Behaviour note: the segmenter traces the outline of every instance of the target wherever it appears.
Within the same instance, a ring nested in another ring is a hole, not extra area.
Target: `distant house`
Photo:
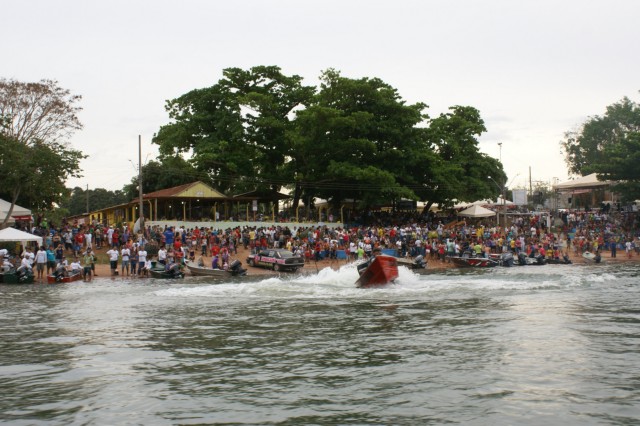
[[[558,207],[563,208],[590,208],[598,207],[603,203],[612,203],[614,195],[611,189],[613,181],[602,181],[598,180],[596,173],[588,175],[554,185],[553,188],[559,195],[558,200]]]
[[[143,215],[147,221],[189,221],[193,222],[227,220],[231,218],[246,220],[252,217],[256,205],[260,203],[266,203],[271,205],[264,211],[273,211],[279,200],[289,196],[275,192],[264,192],[255,191],[231,197],[225,195],[199,180],[191,183],[143,194]],[[139,216],[140,200],[136,198],[130,202],[101,209],[71,219],[81,220],[82,222],[99,223],[107,225],[114,225],[128,223],[133,226]]]

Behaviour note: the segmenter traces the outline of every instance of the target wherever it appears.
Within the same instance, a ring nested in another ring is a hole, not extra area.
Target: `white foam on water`
[[[228,298],[293,298],[340,299],[363,298],[427,297],[436,293],[463,292],[483,290],[492,291],[524,291],[549,290],[606,284],[616,280],[615,274],[600,269],[586,268],[581,265],[553,265],[482,269],[453,269],[420,275],[403,266],[399,266],[399,277],[392,283],[386,286],[364,289],[355,286],[358,275],[355,264],[347,264],[336,270],[328,267],[320,270],[313,274],[281,274],[254,281],[208,284],[192,284],[154,291],[154,295],[162,297],[193,298],[223,297]]]

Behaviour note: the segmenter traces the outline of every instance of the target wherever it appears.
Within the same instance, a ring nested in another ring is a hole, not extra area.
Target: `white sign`
[[[257,200],[253,200],[252,209],[254,212],[258,210],[258,204]]]
[[[527,205],[528,203],[527,195],[527,191],[523,189],[518,189],[516,190],[512,190],[513,202],[517,205]]]

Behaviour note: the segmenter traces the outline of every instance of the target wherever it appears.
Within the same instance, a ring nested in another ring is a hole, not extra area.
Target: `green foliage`
[[[79,187],[75,187],[70,192],[69,196],[64,199],[60,206],[68,212],[68,215],[77,215],[111,206],[125,203],[130,200],[122,190],[111,191],[101,188],[86,190]],[[88,211],[87,209],[88,202]]]
[[[78,151],[68,148],[58,142],[48,143],[35,141],[28,145],[7,136],[1,135],[3,148],[0,152],[0,174],[3,178],[3,191],[10,202],[30,207],[36,211],[45,211],[51,209],[54,204],[61,202],[66,191],[65,182],[70,176],[79,177],[79,162],[84,156]],[[5,225],[7,218],[0,218],[0,224]]]
[[[487,175],[504,184],[506,178],[500,162],[479,152],[477,138],[486,130],[479,111],[473,107],[455,106],[432,121],[423,111],[428,107],[423,103],[407,104],[393,87],[378,78],[351,79],[330,68],[322,74],[319,88],[304,86],[300,76],[284,76],[278,67],[260,67],[244,70],[236,68],[225,69],[221,81],[208,88],[195,90],[168,102],[166,107],[173,122],[161,128],[154,138],[164,159],[187,153],[193,155],[188,162],[196,171],[207,174],[213,186],[224,192],[237,193],[255,189],[279,189],[284,186],[293,191],[295,207],[300,200],[326,199],[336,207],[348,199],[357,200],[363,209],[405,198],[442,203],[450,202],[454,199],[467,200],[496,196],[500,191]],[[161,182],[163,177],[159,176],[144,181]],[[179,184],[176,178],[162,188]]]
[[[268,67],[260,66],[247,71],[236,68],[224,69],[224,78],[212,87],[192,91],[178,98],[167,102],[166,108],[174,122],[160,128],[153,141],[160,146],[160,153],[165,156],[173,156],[180,153],[193,152],[191,162],[198,171],[206,173],[215,187],[224,192],[243,192],[264,186],[279,189],[281,166],[290,151],[285,135],[290,127],[290,114],[298,106],[304,104],[313,93],[313,88],[302,86],[300,76],[284,76],[278,67]]]
[[[61,202],[66,191],[64,183],[69,177],[80,177],[79,161],[85,157],[81,152],[68,147],[65,141],[74,131],[83,128],[76,115],[81,109],[74,104],[82,98],[70,94],[68,90],[60,88],[55,81],[45,80],[35,83],[25,83],[12,80],[0,79],[0,135],[2,146],[0,153],[0,175],[3,179],[0,191],[0,196],[6,197],[13,204],[17,203],[37,211],[45,211],[51,209],[54,204]],[[0,226],[6,226],[7,218],[0,218]]]
[[[191,164],[179,156],[161,156],[158,161],[151,161],[142,167],[143,192],[148,193],[193,182],[199,180],[211,185],[211,180],[205,172],[199,171]],[[138,181],[137,175],[131,179],[131,183],[124,186],[122,195],[125,202],[139,198]]]
[[[640,170],[638,166],[640,158],[640,105],[625,97],[619,102],[607,107],[605,115],[592,117],[583,124],[580,130],[567,133],[562,144],[566,154],[566,159],[570,172],[581,175],[586,175],[596,172],[600,179],[619,181],[616,190],[627,200],[632,200],[640,198]]]

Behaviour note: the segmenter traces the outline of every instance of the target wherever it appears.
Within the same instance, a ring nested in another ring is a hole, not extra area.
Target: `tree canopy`
[[[620,101],[607,107],[604,115],[591,117],[577,131],[567,132],[562,143],[566,156],[566,160],[570,173],[585,175],[596,173],[600,179],[618,181],[616,189],[627,201],[640,198],[640,137],[640,106],[626,97]]]
[[[477,138],[486,130],[479,111],[471,106],[456,106],[432,120],[425,112],[426,103],[407,104],[393,87],[378,78],[346,78],[333,68],[322,73],[319,87],[305,86],[299,76],[286,76],[276,66],[261,66],[245,70],[234,68],[224,70],[222,80],[209,88],[197,89],[168,102],[166,107],[172,122],[160,128],[153,140],[160,148],[161,155],[167,157],[186,155],[195,171],[206,173],[213,185],[224,192],[237,193],[254,189],[290,189],[293,194],[295,207],[300,199],[306,202],[318,197],[338,206],[346,200],[356,200],[363,209],[405,199],[447,203],[454,199],[470,201],[495,195],[501,191],[486,176],[493,176],[498,182],[506,182],[506,176],[499,162],[479,152]]]
[[[59,87],[55,81],[46,80],[36,83],[25,83],[12,80],[0,79],[0,136],[3,148],[0,152],[0,174],[3,178],[3,183],[0,187],[0,196],[7,197],[11,203],[9,214],[0,220],[0,227],[6,226],[14,206],[18,201],[22,204],[37,209],[47,209],[61,200],[66,191],[65,182],[69,177],[79,177],[80,170],[79,162],[84,156],[81,152],[67,147],[66,138],[82,127],[76,115],[80,108],[74,105],[81,97],[70,95],[68,91]]]

